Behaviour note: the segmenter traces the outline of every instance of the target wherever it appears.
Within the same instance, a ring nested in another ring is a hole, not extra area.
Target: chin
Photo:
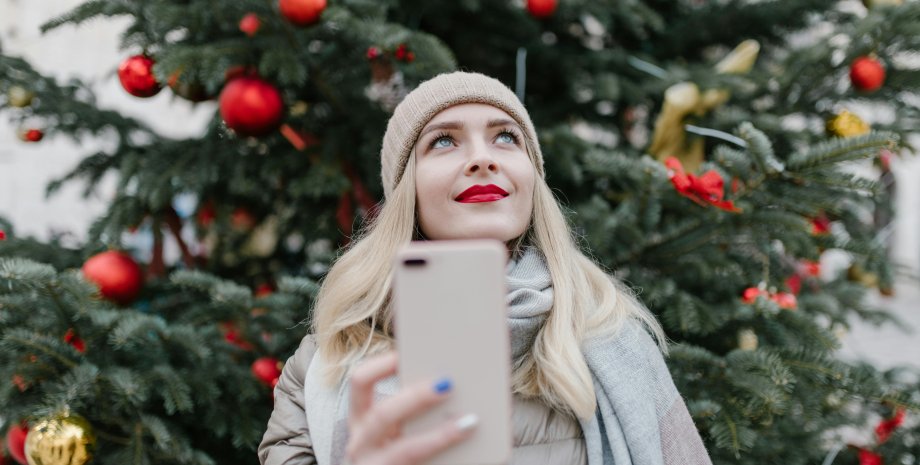
[[[442,240],[487,239],[494,239],[503,242],[508,242],[520,236],[524,232],[516,230],[519,228],[471,227],[466,227],[458,225],[454,227],[447,225],[436,231],[432,231],[432,234],[425,234],[428,239],[437,240]]]

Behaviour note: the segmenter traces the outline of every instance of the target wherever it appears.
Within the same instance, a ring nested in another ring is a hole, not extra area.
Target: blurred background
[[[7,54],[22,56],[39,70],[62,81],[76,77],[90,84],[97,94],[100,107],[113,109],[141,120],[164,136],[178,138],[200,136],[218,108],[215,101],[193,103],[166,92],[141,101],[122,91],[115,71],[123,57],[118,38],[128,23],[128,19],[97,20],[81,26],[66,26],[48,34],[42,34],[39,28],[44,22],[81,4],[79,0],[47,0],[43,1],[3,0],[3,14],[0,18],[0,39]],[[110,173],[87,198],[82,198],[82,185],[66,184],[57,195],[45,197],[45,187],[48,182],[68,172],[89,152],[107,144],[103,138],[87,137],[77,143],[63,136],[46,139],[42,144],[23,145],[17,136],[18,127],[5,120],[0,121],[0,214],[12,220],[20,232],[43,239],[60,234],[76,243],[82,242],[93,219],[104,212],[114,195],[116,173]],[[920,273],[920,181],[920,157],[906,156],[892,159],[891,168],[898,187],[895,203],[896,214],[891,229],[882,233],[891,236],[891,258],[902,271],[895,295],[885,297],[873,291],[871,299],[878,306],[889,310],[904,323],[879,327],[857,320],[843,340],[841,356],[869,360],[884,367],[906,364],[920,365],[920,283],[916,280]],[[826,275],[836,273],[845,259],[834,254],[824,255]],[[166,242],[167,261],[174,262],[180,257],[175,242]],[[854,0],[842,8],[860,9],[862,4]],[[920,144],[920,136],[915,135],[914,145]]]

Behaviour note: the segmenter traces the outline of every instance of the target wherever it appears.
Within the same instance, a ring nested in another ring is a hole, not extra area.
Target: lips
[[[454,199],[457,201],[464,203],[469,203],[490,202],[499,200],[509,195],[506,191],[494,184],[487,185],[474,185],[464,191]]]

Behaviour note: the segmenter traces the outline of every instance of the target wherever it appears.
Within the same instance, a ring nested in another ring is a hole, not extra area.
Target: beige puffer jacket
[[[303,403],[303,384],[308,366],[315,351],[315,344],[312,336],[306,336],[293,356],[288,360],[274,392],[275,398],[274,408],[258,452],[261,465],[308,465],[316,463],[312,451],[312,444]],[[512,417],[514,446],[511,465],[579,465],[588,463],[581,427],[575,419],[552,410],[540,402],[515,396],[512,405]]]

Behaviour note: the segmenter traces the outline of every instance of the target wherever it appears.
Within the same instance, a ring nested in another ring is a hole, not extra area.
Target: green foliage
[[[897,137],[888,133],[874,133],[862,136],[829,140],[807,150],[794,154],[789,161],[789,169],[807,171],[821,168],[841,162],[868,158],[878,153],[880,149],[888,147],[897,142]]]
[[[291,333],[317,286],[304,278],[285,279],[286,287],[297,292],[280,291],[258,301],[268,309],[261,315],[251,315],[253,301],[249,289],[198,271],[175,272],[171,283],[161,283],[156,293],[133,308],[116,308],[95,296],[96,289],[76,274],[24,259],[0,257],[0,379],[15,380],[0,387],[0,405],[4,405],[4,419],[34,421],[69,409],[86,417],[106,446],[98,450],[97,463],[141,463],[224,463],[235,461],[242,451],[252,451],[261,437],[271,404],[270,390],[255,379],[247,367],[257,356],[269,354],[285,357],[300,337]],[[222,321],[237,324],[239,341],[263,342],[248,350],[224,341],[217,324]],[[69,331],[85,343],[83,351],[64,337]],[[233,403],[235,415],[220,413]],[[222,445],[221,440],[232,442],[233,449]],[[188,290],[198,291],[193,302]],[[268,333],[276,334],[270,341],[263,338]]]

